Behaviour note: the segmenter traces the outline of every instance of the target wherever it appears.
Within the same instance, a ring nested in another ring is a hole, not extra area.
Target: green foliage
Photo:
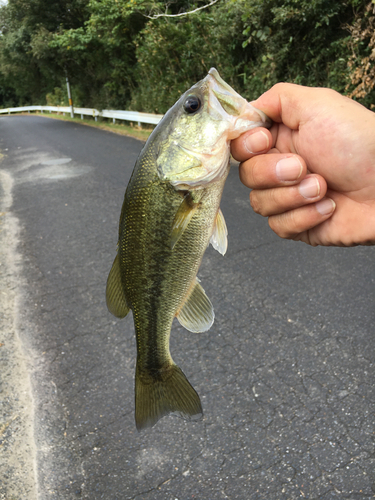
[[[135,63],[135,50],[134,39],[145,24],[145,18],[131,7],[132,0],[128,2],[113,0],[92,0],[87,3],[90,11],[90,18],[79,28],[61,30],[53,35],[53,39],[49,44],[49,48],[56,51],[69,69],[69,73],[72,84],[80,87],[82,96],[85,96],[85,106],[124,108],[128,104],[133,83],[133,70]]]
[[[69,75],[76,105],[138,110],[162,113],[166,111],[186,88],[205,76],[210,67],[215,66],[226,80],[248,99],[254,99],[277,81],[288,81],[311,86],[327,86],[344,93],[353,92],[353,73],[356,62],[366,61],[372,48],[361,19],[366,19],[365,8],[370,0],[220,0],[208,8],[189,15],[174,17],[154,17],[160,14],[176,15],[205,5],[195,0],[176,0],[172,2],[144,0],[9,0],[8,4],[0,8],[0,101],[3,105],[44,103],[46,99],[50,102],[65,101],[65,74]],[[353,59],[353,26],[358,34],[355,49],[357,59]],[[357,93],[354,97],[368,105],[370,97]]]
[[[46,99],[47,105],[52,106],[63,106],[68,105],[68,101],[66,93],[61,87],[56,87],[53,92],[49,93],[46,95]]]
[[[243,44],[246,60],[246,86],[250,94],[254,97],[278,81],[288,81],[311,86],[328,86],[344,92],[348,73],[346,63],[349,56],[348,35],[342,27],[353,20],[353,9],[359,2],[355,0],[340,1],[334,0],[265,0],[261,2],[244,1],[243,17],[244,27],[243,34],[246,38]]]
[[[349,96],[359,100],[371,109],[375,109],[375,4],[375,0],[372,0],[365,8],[356,15],[356,19],[352,26],[348,26],[351,36],[350,45],[352,53],[348,63],[350,71],[350,81],[347,85],[346,90],[349,90]]]
[[[136,56],[137,62],[134,74],[137,85],[133,91],[131,106],[136,109],[162,113],[166,111],[191,84],[203,78],[211,67],[216,67],[224,79],[230,84],[238,88],[241,78],[237,73],[240,66],[242,46],[238,36],[242,28],[241,14],[242,8],[242,3],[234,0],[230,2],[221,1],[214,11],[209,10],[178,18],[160,18],[149,21],[136,39]]]
[[[8,4],[1,7],[0,12],[1,33],[0,40],[0,73],[17,97],[19,104],[44,104],[46,93],[58,85],[65,70],[63,63],[56,51],[49,48],[49,44],[56,32],[69,25],[77,25],[84,19],[87,0],[35,0],[31,2],[27,0],[9,0]]]

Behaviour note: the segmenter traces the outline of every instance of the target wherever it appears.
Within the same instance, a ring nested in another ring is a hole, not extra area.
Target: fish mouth
[[[216,68],[211,68],[207,76],[200,84],[208,88],[208,105],[207,110],[212,120],[226,124],[218,126],[221,131],[214,143],[210,143],[210,151],[204,148],[200,152],[179,144],[178,148],[190,159],[190,165],[182,171],[178,175],[171,183],[176,189],[188,189],[201,188],[223,176],[228,168],[229,158],[229,142],[247,131],[257,127],[270,127],[272,122],[262,111],[255,108],[249,103],[221,78]],[[215,158],[222,156],[222,160],[218,166]]]
[[[216,115],[219,119],[223,119],[231,123],[232,126],[227,138],[231,140],[237,137],[246,131],[256,127],[263,127],[270,128],[272,122],[264,112],[254,107],[240,95],[227,83],[221,78],[218,72],[215,68],[211,68],[206,78],[210,90],[209,105],[209,111],[212,115]]]

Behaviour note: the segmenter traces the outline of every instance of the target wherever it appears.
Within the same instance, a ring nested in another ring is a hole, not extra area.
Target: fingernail
[[[332,213],[335,210],[336,206],[335,202],[331,199],[327,198],[316,203],[316,208],[318,212],[322,215],[328,215]]]
[[[265,150],[269,148],[269,138],[264,132],[260,131],[246,137],[244,143],[245,146],[249,153],[253,154],[258,153]]]
[[[318,196],[320,192],[320,185],[316,177],[309,177],[307,178],[302,180],[300,184],[299,185],[299,191],[301,195],[305,198],[314,198]]]
[[[290,181],[297,180],[300,176],[302,174],[303,168],[297,157],[290,157],[280,160],[276,165],[276,174],[278,178],[282,181]]]

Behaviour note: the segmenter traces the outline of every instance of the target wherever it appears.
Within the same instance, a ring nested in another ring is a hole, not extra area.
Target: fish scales
[[[140,159],[136,172],[129,184],[124,202],[125,214],[121,223],[121,233],[125,235],[119,248],[119,255],[125,270],[123,279],[126,284],[126,299],[133,312],[136,330],[139,363],[146,369],[161,369],[165,363],[170,361],[169,350],[169,336],[173,319],[181,307],[198,270],[203,255],[212,232],[212,228],[219,205],[224,178],[219,180],[217,189],[203,190],[198,193],[200,206],[190,222],[185,232],[172,250],[169,243],[175,213],[181,204],[181,195],[169,184],[161,181],[155,173],[150,156],[146,156]],[[153,218],[147,217],[148,213],[154,214]],[[131,210],[135,199],[136,208]]]
[[[183,95],[150,136],[138,159],[126,191],[120,219],[118,252],[107,282],[107,303],[110,311],[122,318],[132,309],[136,333],[137,359],[135,383],[136,423],[138,429],[153,426],[162,416],[173,413],[188,419],[201,418],[202,409],[199,397],[179,367],[173,362],[169,349],[169,339],[173,320],[176,316],[182,325],[192,331],[205,331],[212,325],[214,314],[212,306],[196,277],[204,253],[210,241],[223,254],[226,249],[226,226],[219,207],[224,184],[229,172],[229,140],[245,130],[269,123],[264,115],[251,106],[220,78],[216,70],[211,70],[208,76]],[[198,122],[199,126],[189,137],[189,130]],[[231,123],[225,127],[224,119]],[[234,114],[227,113],[234,108]]]

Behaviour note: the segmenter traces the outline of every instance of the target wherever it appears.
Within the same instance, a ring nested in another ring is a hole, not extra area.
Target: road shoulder
[[[0,387],[0,500],[14,500],[33,500],[37,499],[36,472],[36,451],[34,437],[34,415],[30,376],[30,370],[32,363],[32,357],[30,351],[25,349],[18,334],[18,314],[20,303],[19,277],[21,273],[21,264],[17,248],[19,237],[19,229],[18,220],[10,211],[12,203],[12,177],[5,171],[0,169],[0,353],[1,364]]]

